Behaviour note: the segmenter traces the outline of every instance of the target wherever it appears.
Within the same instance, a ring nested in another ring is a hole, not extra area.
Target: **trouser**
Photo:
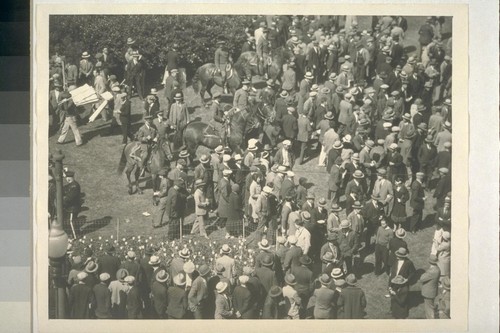
[[[331,200],[332,204],[334,204],[332,203],[338,204],[338,192],[337,190],[333,191],[332,190],[328,190],[328,200]]]
[[[161,227],[163,223],[163,220],[166,208],[166,204],[167,202],[166,197],[164,197],[160,199],[157,212],[154,214],[153,219],[153,227]]]
[[[126,144],[127,142],[127,138],[128,138],[132,141],[134,140],[134,136],[133,135],[130,131],[131,126],[130,121],[122,121],[121,129],[122,137],[122,144]]]
[[[409,231],[413,232],[416,231],[422,220],[422,209],[413,209],[413,214],[410,218],[409,220],[410,224],[409,227]]]
[[[318,166],[325,166],[326,156],[327,158],[327,153],[324,145],[321,145],[321,150],[318,161]]]
[[[298,164],[302,164],[304,159],[305,151],[307,147],[307,142],[302,142],[298,141],[299,144],[300,142],[300,147],[299,160]]]
[[[170,217],[168,224],[166,226],[166,231],[167,237],[169,241],[176,239],[180,237],[180,232],[179,228],[180,228],[181,219],[177,217]]]
[[[344,273],[348,274],[353,273],[353,257],[351,256],[344,256],[344,260],[346,272]]]
[[[428,319],[435,319],[435,310],[434,299],[432,298],[424,298],[424,312],[427,320]]]
[[[142,76],[143,75],[138,75],[134,77],[133,77],[132,81],[135,88],[140,99],[143,100],[144,98],[144,80]]]
[[[82,141],[81,136],[76,123],[76,117],[74,116],[67,116],[64,121],[64,124],[61,130],[61,133],[58,139],[59,144],[64,142],[69,129],[70,127],[72,131],[74,136],[76,145],[78,146],[82,144]]]
[[[191,234],[193,234],[199,231],[201,236],[207,236],[207,234],[205,228],[205,220],[206,222],[207,215],[196,215],[196,218],[191,231]]]
[[[377,275],[382,274],[383,270],[387,271],[388,269],[388,249],[386,245],[376,244],[375,247],[375,260],[374,273]]]

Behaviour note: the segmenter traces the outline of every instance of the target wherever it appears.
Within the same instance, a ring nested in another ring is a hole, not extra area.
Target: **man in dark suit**
[[[85,283],[85,279],[89,276],[85,272],[81,272],[77,274],[78,284],[76,284],[70,289],[68,299],[68,306],[70,310],[70,319],[90,319],[91,315],[91,305],[95,303],[94,298],[94,294],[92,288]]]
[[[298,124],[297,119],[294,115],[295,111],[295,107],[287,107],[287,114],[283,115],[282,119],[281,120],[281,126],[283,134],[283,136],[287,139],[291,141],[294,141],[297,135],[298,128]]]
[[[302,248],[296,245],[298,239],[294,236],[296,235],[292,235],[287,238],[288,245],[289,243],[289,248],[285,255],[285,257],[283,267],[283,271],[289,273],[296,266],[300,265],[299,261],[303,253],[302,252]]]
[[[403,46],[399,44],[399,36],[393,36],[393,41],[391,53],[392,61],[392,66],[395,67],[398,65],[402,65],[401,61],[404,55],[404,50]]]
[[[338,300],[339,312],[338,319],[363,319],[365,314],[364,310],[367,304],[366,299],[364,292],[361,288],[356,285],[357,280],[353,273],[346,277],[346,282],[348,286],[340,291],[340,296]]]
[[[108,273],[103,273],[99,275],[100,283],[96,284],[93,289],[94,294],[95,298],[94,297],[95,302],[93,307],[95,315],[98,319],[112,319],[111,310],[111,293],[108,287],[110,281],[110,277]]]
[[[126,81],[128,86],[132,87],[133,86],[136,90],[139,97],[142,102],[145,96],[144,86],[145,74],[145,64],[142,59],[142,55],[139,54],[137,50],[132,53],[132,58],[127,64],[127,76],[126,74],[127,79]]]
[[[167,288],[167,307],[166,312],[169,319],[181,319],[185,318],[188,306],[187,294],[185,290],[186,281],[186,277],[184,273],[180,273],[173,278],[174,285]]]
[[[154,313],[154,318],[164,319],[168,316],[166,315],[167,303],[167,281],[170,277],[164,268],[156,272],[155,278],[151,286],[151,296]]]
[[[64,122],[65,115],[60,112],[60,107],[59,103],[62,99],[62,85],[60,81],[54,81],[54,89],[49,92],[49,101],[52,119],[52,125],[54,129],[59,129],[61,124]]]
[[[431,180],[434,168],[436,156],[437,156],[437,152],[436,148],[433,144],[433,135],[428,135],[425,139],[423,144],[420,147],[418,151],[418,161],[420,165],[420,171],[424,173],[424,180],[427,188],[428,187]]]
[[[304,255],[299,258],[300,265],[295,267],[290,272],[295,276],[296,280],[295,290],[296,290],[302,302],[302,308],[305,309],[311,296],[314,289],[314,277],[313,273],[309,267],[312,263],[312,260],[306,255]]]
[[[66,178],[67,184],[63,188],[63,204],[64,212],[66,216],[65,221],[71,213],[73,221],[76,221],[76,219],[80,210],[81,202],[81,191],[79,183],[75,181],[74,177],[75,173],[69,170],[64,173]],[[78,233],[79,231],[79,225],[75,224],[75,232]]]
[[[343,220],[340,224],[341,230],[338,235],[338,242],[342,257],[345,263],[347,271],[346,273],[353,273],[353,260],[354,256],[358,254],[360,243],[358,235],[351,228],[351,223],[347,220]]]
[[[406,242],[404,239],[406,236],[406,231],[402,228],[400,228],[395,231],[395,237],[391,238],[388,245],[389,252],[389,256],[388,265],[392,266],[396,260],[395,252],[400,248],[404,248],[408,251],[408,246]]]
[[[264,287],[267,295],[272,286],[278,285],[278,280],[275,272],[271,268],[274,263],[272,256],[270,254],[266,254],[261,261],[262,266],[255,269],[255,275],[257,276]]]
[[[125,281],[130,287],[130,288],[127,294],[126,301],[126,307],[128,315],[128,319],[139,319],[143,317],[141,317],[142,309],[142,305],[143,306],[139,290],[137,286],[137,281],[135,277],[131,275],[125,276]]]
[[[169,189],[166,200],[165,214],[168,216],[168,221],[166,233],[170,241],[180,236],[179,233],[180,232],[179,227],[180,224],[184,215],[185,201],[185,196],[181,192],[184,187],[184,182],[181,178],[174,181],[174,186]]]
[[[417,172],[415,181],[414,181],[411,186],[410,205],[413,209],[413,213],[410,219],[410,223],[409,230],[414,234],[422,219],[422,215],[424,206],[425,196],[424,190],[423,183],[424,174],[421,172]]]
[[[392,279],[399,275],[408,280],[409,284],[411,285],[413,281],[412,280],[416,271],[413,263],[408,257],[408,250],[405,248],[399,248],[395,253],[396,259],[391,267],[390,271],[389,280],[388,282],[390,287]],[[385,297],[389,297],[386,294]]]
[[[239,278],[240,285],[236,286],[233,292],[233,305],[235,312],[237,318],[246,319],[255,319],[255,312],[254,303],[252,300],[252,292],[248,289],[247,284],[249,280],[249,276],[245,275],[241,275]]]
[[[99,268],[99,274],[105,273],[109,273],[111,281],[116,280],[116,274],[121,265],[120,259],[114,255],[115,251],[114,245],[108,244],[106,248],[106,253],[98,258]]]
[[[424,311],[427,319],[435,319],[435,307],[434,300],[438,293],[438,287],[440,275],[440,269],[437,265],[438,260],[435,255],[431,254],[429,258],[429,263],[430,265],[426,272],[421,276],[419,281],[422,283],[421,292],[422,296],[424,299]]]
[[[315,40],[312,42],[313,46],[313,47],[309,49],[309,51],[307,57],[307,65],[309,69],[310,70],[311,70],[314,77],[315,83],[317,83],[319,79],[323,72],[323,53],[320,47],[319,46],[319,41]]]
[[[150,259],[154,252],[154,249],[151,247],[147,247],[145,251],[144,257],[139,260],[140,272],[138,284],[141,295],[142,300],[144,304],[144,318],[150,318],[153,312],[152,312],[150,296],[151,288],[151,284],[153,281],[153,277],[154,269],[149,263]]]
[[[437,183],[433,196],[436,200],[435,209],[438,209],[444,206],[444,202],[447,195],[451,190],[451,178],[449,174],[449,170],[444,167],[438,169],[439,175],[440,177]]]

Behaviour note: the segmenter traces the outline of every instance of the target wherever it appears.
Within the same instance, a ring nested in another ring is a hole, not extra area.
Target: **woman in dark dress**
[[[409,199],[409,193],[406,187],[403,182],[402,177],[396,177],[394,187],[394,202],[393,209],[391,215],[392,222],[394,223],[395,229],[402,227],[405,223],[407,218],[406,207],[406,203]]]
[[[409,293],[408,280],[399,275],[391,280],[390,292],[391,298],[391,313],[395,319],[404,319],[408,317],[409,312],[408,297]]]

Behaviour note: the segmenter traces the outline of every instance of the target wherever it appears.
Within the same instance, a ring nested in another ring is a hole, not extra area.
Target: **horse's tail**
[[[195,93],[196,94],[198,94],[200,91],[200,71],[202,67],[198,68],[192,80],[192,86]]]
[[[125,151],[128,145],[124,145],[126,146],[123,148],[119,164],[117,170],[118,175],[121,175],[123,172],[125,168],[127,163],[127,159],[126,156]]]

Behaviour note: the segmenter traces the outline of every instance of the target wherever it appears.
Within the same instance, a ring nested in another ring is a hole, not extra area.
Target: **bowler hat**
[[[89,261],[86,266],[85,268],[85,272],[90,273],[95,273],[98,269],[98,264],[94,261]]]
[[[364,175],[362,171],[360,170],[355,170],[354,174],[353,172],[353,177],[359,179],[364,178]]]
[[[269,291],[269,295],[271,298],[275,298],[278,297],[282,295],[282,291],[281,287],[277,286],[272,286]]]
[[[174,100],[179,100],[183,99],[182,93],[176,93],[174,97]]]
[[[402,247],[398,249],[395,253],[396,257],[405,258],[408,256],[408,250],[405,248]]]
[[[297,285],[295,284],[297,283],[294,275],[292,274],[286,274],[285,279],[285,283],[291,286]]]

